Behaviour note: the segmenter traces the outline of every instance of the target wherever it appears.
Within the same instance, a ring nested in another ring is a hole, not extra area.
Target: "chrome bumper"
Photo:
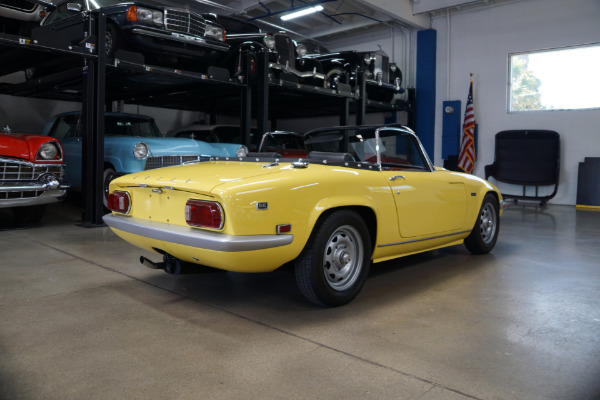
[[[211,43],[200,37],[178,33],[173,32],[171,33],[163,33],[145,30],[144,29],[134,28],[130,32],[137,34],[156,38],[175,41],[194,45],[198,46],[222,51],[229,51],[229,45],[224,43],[225,44],[219,44]]]
[[[16,183],[4,182],[0,183],[0,208],[47,204],[57,202],[63,199],[69,186],[69,185],[59,183],[55,180],[45,183],[36,182],[26,183]],[[35,192],[41,192],[39,194]]]
[[[313,69],[313,71],[300,71],[292,67],[286,65],[275,63],[269,63],[269,68],[280,70],[297,76],[301,78],[316,78],[324,80],[326,79],[326,74],[316,72],[316,69]]]
[[[237,236],[208,231],[199,230],[194,228],[150,221],[132,217],[121,216],[113,214],[107,214],[103,216],[104,222],[110,227],[128,233],[148,238],[207,250],[229,252],[260,250],[287,245],[293,242],[293,235],[257,235]]]

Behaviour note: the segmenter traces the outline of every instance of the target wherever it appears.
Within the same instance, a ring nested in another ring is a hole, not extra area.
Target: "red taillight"
[[[214,202],[191,199],[187,201],[185,209],[185,216],[186,222],[190,225],[200,227],[218,229],[222,228],[223,224],[223,215],[221,207],[218,203]]]
[[[120,191],[114,191],[108,195],[107,202],[107,208],[114,211],[127,214],[130,210],[131,201],[128,193]]]
[[[129,7],[127,11],[126,18],[129,21],[137,21],[137,6],[133,5]]]

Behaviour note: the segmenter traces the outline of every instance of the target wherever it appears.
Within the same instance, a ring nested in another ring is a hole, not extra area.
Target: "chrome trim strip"
[[[51,183],[43,183],[33,182],[29,183],[25,182],[18,182],[13,185],[8,184],[4,182],[0,182],[0,193],[7,192],[37,191],[50,191],[60,189],[67,189],[71,186],[67,184],[61,184],[57,187],[53,187]]]
[[[417,239],[401,242],[385,244],[378,245],[377,247],[386,247],[405,244],[423,241],[432,240],[451,236],[458,235],[470,232],[469,230],[465,230],[467,231],[463,231],[455,233],[426,238],[421,239]]]
[[[300,71],[292,67],[277,63],[269,63],[269,67],[287,72],[302,78],[310,78],[312,77],[324,80],[326,79],[326,75],[315,71]]]
[[[208,250],[228,252],[259,250],[272,248],[290,244],[293,240],[293,235],[257,235],[237,236],[196,229],[188,227],[148,221],[133,217],[126,217],[113,214],[105,214],[102,219],[110,227],[129,233],[157,240]]]
[[[229,50],[230,46],[227,44],[214,44],[207,42],[204,38],[178,33],[165,34],[156,32],[149,31],[137,28],[131,29],[132,33],[153,37],[181,42],[200,46],[218,50],[225,51]]]
[[[21,206],[40,205],[53,203],[61,201],[66,195],[66,190],[52,190],[50,191],[46,191],[36,197],[28,197],[18,198],[4,199],[0,197],[0,208],[16,207]]]

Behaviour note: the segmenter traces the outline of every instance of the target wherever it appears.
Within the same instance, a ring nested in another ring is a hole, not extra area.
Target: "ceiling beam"
[[[411,0],[357,0],[357,1],[373,8],[407,25],[422,29],[427,29],[431,28],[431,17],[427,14],[423,14],[415,15],[413,12],[413,6]]]

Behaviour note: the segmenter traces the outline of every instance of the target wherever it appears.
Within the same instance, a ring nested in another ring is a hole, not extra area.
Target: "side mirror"
[[[69,11],[76,12],[80,12],[82,11],[83,7],[81,3],[67,3],[67,10]]]

